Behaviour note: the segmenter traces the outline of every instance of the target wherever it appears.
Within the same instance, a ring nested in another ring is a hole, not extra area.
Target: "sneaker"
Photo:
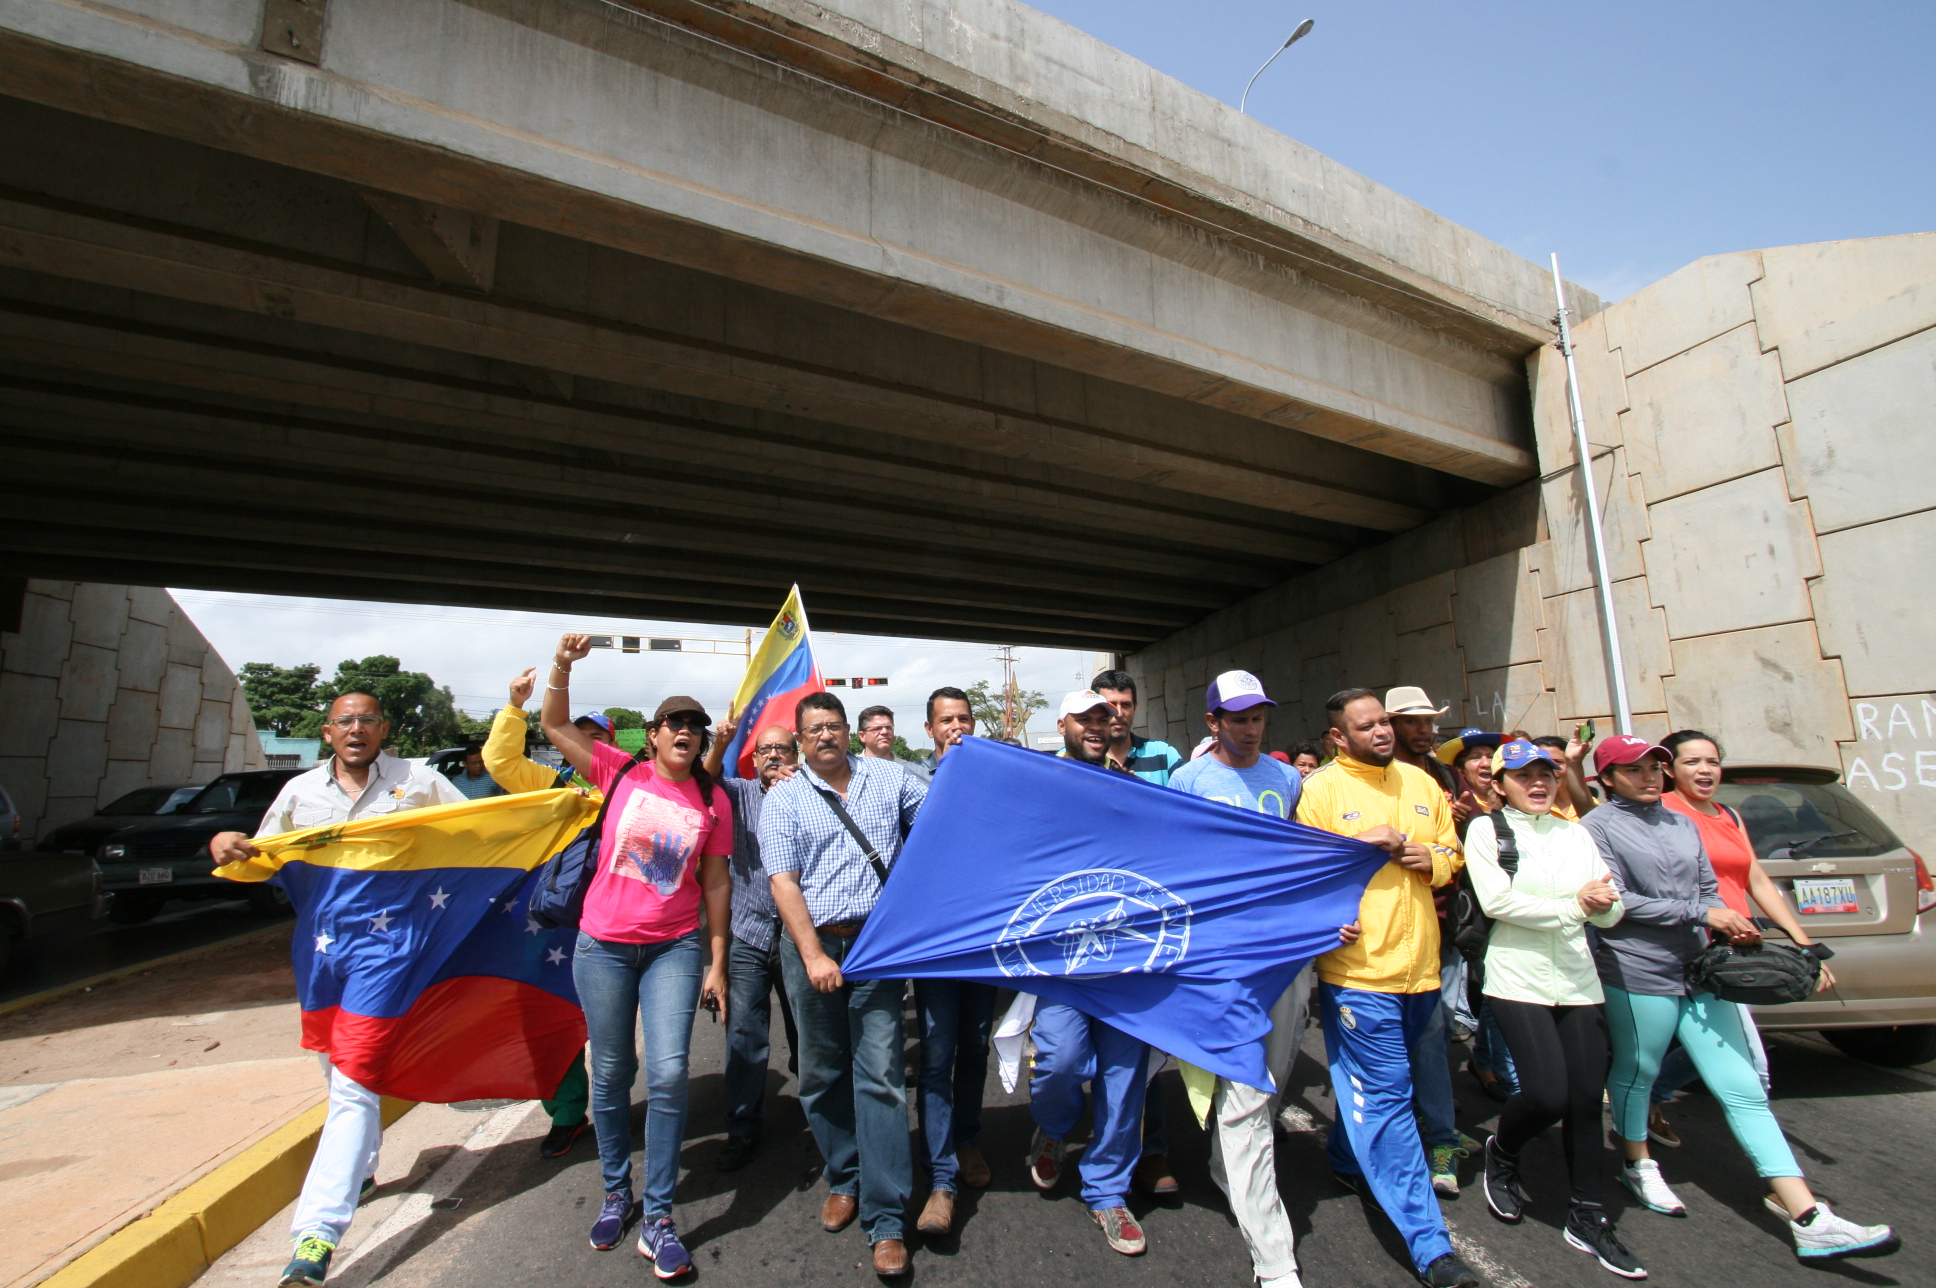
[[[1298,1271],[1293,1270],[1283,1275],[1267,1279],[1260,1278],[1256,1280],[1257,1288],[1302,1288],[1300,1276]]]
[[[1457,1170],[1459,1160],[1465,1156],[1465,1151],[1456,1146],[1441,1145],[1430,1147],[1428,1151],[1429,1168],[1432,1187],[1435,1192],[1445,1197],[1456,1198],[1460,1192]]]
[[[378,1187],[378,1183],[374,1175],[364,1177],[359,1186],[358,1200],[359,1204],[369,1198]]]
[[[1477,1274],[1454,1253],[1446,1253],[1434,1260],[1419,1276],[1421,1282],[1428,1288],[1479,1288],[1481,1281]]]
[[[1648,1274],[1615,1236],[1611,1222],[1603,1207],[1575,1205],[1571,1210],[1564,1231],[1564,1239],[1568,1245],[1596,1257],[1602,1267],[1620,1276],[1631,1279],[1644,1279]]]
[[[1819,1201],[1798,1220],[1790,1219],[1789,1226],[1795,1242],[1797,1257],[1806,1260],[1825,1260],[1845,1257],[1883,1255],[1895,1251],[1901,1242],[1888,1225],[1861,1226],[1834,1215],[1828,1205]]]
[[[1036,1187],[1044,1191],[1053,1189],[1060,1181],[1065,1147],[1063,1141],[1047,1138],[1039,1126],[1034,1132],[1029,1155],[1029,1175]]]
[[[636,1205],[630,1193],[625,1191],[614,1191],[606,1193],[600,1214],[590,1232],[590,1244],[593,1249],[602,1251],[611,1250],[619,1243],[626,1227],[635,1212]]]
[[[1651,1105],[1647,1125],[1647,1135],[1649,1140],[1655,1144],[1667,1147],[1679,1147],[1683,1142],[1665,1116],[1660,1105]]]
[[[729,1172],[738,1170],[746,1165],[757,1151],[760,1143],[759,1136],[745,1137],[727,1135],[716,1161],[716,1171]]]
[[[553,1125],[541,1141],[540,1154],[542,1158],[551,1159],[562,1157],[570,1151],[579,1137],[586,1131],[588,1123],[581,1119],[578,1123],[570,1125]]]
[[[1497,1218],[1509,1224],[1516,1224],[1523,1220],[1527,1200],[1519,1180],[1517,1160],[1508,1157],[1497,1145],[1494,1136],[1486,1142],[1484,1157],[1483,1187],[1488,1207]]]
[[[280,1288],[320,1288],[326,1278],[331,1258],[336,1246],[318,1236],[310,1235],[296,1242],[292,1258],[279,1281]]]
[[[1686,1216],[1686,1208],[1661,1178],[1658,1162],[1650,1159],[1628,1161],[1621,1169],[1620,1180],[1642,1205],[1653,1211],[1673,1216]]]
[[[652,1261],[655,1275],[660,1279],[671,1279],[689,1272],[692,1268],[691,1259],[679,1236],[673,1219],[669,1216],[643,1222],[637,1246],[639,1253]]]
[[[1145,1237],[1133,1215],[1124,1207],[1114,1207],[1109,1209],[1092,1210],[1091,1215],[1102,1230],[1106,1240],[1112,1249],[1125,1255],[1140,1255],[1145,1251],[1146,1245]]]
[[[1146,1153],[1139,1160],[1133,1172],[1133,1182],[1137,1189],[1152,1196],[1163,1197],[1172,1196],[1178,1192],[1179,1186],[1169,1168],[1166,1155],[1159,1153]]]
[[[1457,1132],[1457,1147],[1469,1157],[1478,1154],[1482,1148],[1482,1142],[1462,1132]]]

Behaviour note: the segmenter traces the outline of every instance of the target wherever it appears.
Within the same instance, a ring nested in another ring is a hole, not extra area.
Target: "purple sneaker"
[[[593,1249],[602,1251],[611,1250],[621,1239],[625,1228],[635,1209],[635,1202],[629,1192],[617,1191],[606,1193],[600,1214],[591,1230],[590,1243]]]
[[[679,1236],[672,1218],[668,1216],[646,1221],[642,1226],[638,1242],[638,1251],[653,1262],[655,1275],[661,1279],[671,1279],[689,1272],[692,1268],[691,1259]]]

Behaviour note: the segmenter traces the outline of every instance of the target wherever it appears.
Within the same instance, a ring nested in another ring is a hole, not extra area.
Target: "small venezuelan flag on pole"
[[[731,707],[738,720],[737,730],[723,757],[727,777],[755,778],[752,750],[759,730],[776,725],[795,730],[795,704],[808,693],[824,691],[825,685],[812,651],[806,614],[797,583],[792,589],[751,660]]]

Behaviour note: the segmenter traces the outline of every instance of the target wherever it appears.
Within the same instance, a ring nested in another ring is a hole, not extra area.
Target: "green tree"
[[[603,713],[612,721],[614,731],[626,729],[640,729],[646,726],[646,718],[641,711],[625,708],[614,707],[605,709]]]
[[[931,753],[912,749],[898,732],[894,738],[891,750],[895,760],[916,761],[926,759]],[[854,755],[864,754],[862,743],[858,734],[854,733],[850,735],[849,752]]]
[[[439,687],[427,673],[402,671],[398,658],[385,655],[377,655],[339,663],[334,678],[320,686],[322,711],[344,692],[368,692],[379,701],[392,727],[386,749],[399,756],[419,756],[462,743],[465,733],[449,687]],[[300,735],[320,734],[322,714],[319,710],[311,727],[307,719],[294,731]]]
[[[263,662],[244,663],[239,677],[254,720],[255,727],[287,736],[298,725],[318,717],[323,703],[317,679],[321,669],[315,663],[286,668]]]
[[[991,683],[983,679],[965,690],[977,725],[977,733],[985,737],[1000,737],[1004,722],[1004,705],[1002,692],[998,690],[991,691]],[[1023,690],[1017,687],[1012,696],[1015,714],[1015,733],[1020,736],[1032,714],[1049,706],[1047,698],[1040,692]]]

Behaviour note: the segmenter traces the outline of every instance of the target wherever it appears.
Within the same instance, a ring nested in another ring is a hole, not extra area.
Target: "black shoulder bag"
[[[644,760],[636,756],[614,779],[594,822],[542,866],[540,880],[534,885],[527,909],[533,920],[547,929],[578,927],[592,876],[597,866],[604,821],[625,777]]]

